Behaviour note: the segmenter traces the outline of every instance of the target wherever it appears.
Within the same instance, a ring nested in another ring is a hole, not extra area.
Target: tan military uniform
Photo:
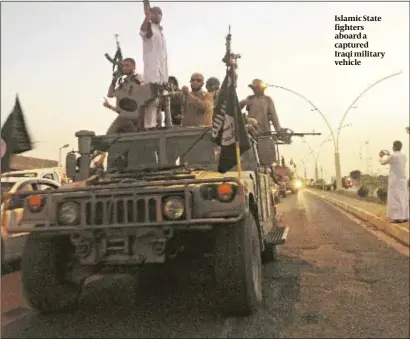
[[[261,133],[270,132],[270,116],[273,116],[275,110],[272,98],[268,96],[263,95],[263,96],[250,96],[251,102],[250,109],[248,113],[249,118],[254,118],[258,123],[258,127]]]
[[[259,133],[266,133],[271,131],[270,126],[270,122],[271,116],[273,116],[275,111],[273,101],[271,97],[263,95],[264,96],[250,96],[251,102],[249,109],[248,118],[254,118],[258,123],[258,129]],[[269,165],[276,161],[276,151],[275,146],[272,140],[264,138],[259,141],[257,146],[260,163],[264,165]]]
[[[214,100],[212,94],[202,91],[196,92],[191,92],[192,95],[199,99],[203,102],[203,106],[194,101],[194,100],[187,95],[184,108],[184,113],[182,121],[182,126],[211,126],[214,106]]]

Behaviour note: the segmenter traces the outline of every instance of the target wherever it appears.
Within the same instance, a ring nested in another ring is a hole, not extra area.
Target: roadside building
[[[18,155],[14,155],[11,160],[10,167],[10,171],[18,171],[31,169],[44,168],[49,168],[58,167],[58,161],[38,158],[24,156]]]

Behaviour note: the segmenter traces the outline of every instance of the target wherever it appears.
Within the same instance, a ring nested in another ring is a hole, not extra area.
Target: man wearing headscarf
[[[187,86],[182,87],[182,92],[185,97],[185,101],[184,114],[182,122],[183,126],[212,126],[212,119],[214,104],[212,95],[202,90],[204,83],[204,78],[202,74],[198,73],[194,73],[191,77],[190,81],[191,85],[191,92]]]
[[[249,86],[253,91],[254,95],[248,97],[239,103],[241,109],[247,105],[248,117],[257,121],[257,125],[253,127],[261,134],[269,133],[271,130],[271,122],[277,132],[281,132],[282,131],[273,101],[271,97],[265,95],[264,92],[267,86],[259,79],[254,79]],[[271,139],[260,139],[258,143],[258,153],[261,164],[267,165],[277,161],[275,146]]]
[[[254,95],[248,97],[240,102],[241,109],[246,106],[248,111],[248,116],[255,119],[258,123],[261,133],[270,132],[270,124],[271,122],[278,133],[281,129],[278,117],[276,111],[275,106],[271,97],[264,94],[266,86],[260,79],[254,79],[249,86],[253,91]]]

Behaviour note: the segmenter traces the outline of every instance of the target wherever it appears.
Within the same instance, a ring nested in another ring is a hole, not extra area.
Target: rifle
[[[236,68],[237,66],[237,62],[236,64],[237,59],[241,58],[241,55],[232,53],[231,48],[231,41],[232,37],[231,32],[231,28],[229,25],[228,34],[226,37],[226,41],[225,45],[226,47],[226,51],[225,55],[222,60],[229,69],[231,67]]]
[[[121,48],[118,39],[118,34],[115,34],[116,44],[116,48],[117,46],[116,52],[113,59],[108,53],[104,54],[106,58],[113,66],[112,70],[113,72],[113,76],[116,77],[120,76],[122,73],[121,65],[122,67],[123,58]]]

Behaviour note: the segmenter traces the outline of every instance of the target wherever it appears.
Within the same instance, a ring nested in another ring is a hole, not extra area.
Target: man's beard
[[[201,91],[202,87],[203,86],[196,88],[192,88],[191,86],[191,91],[193,92],[197,92]]]

